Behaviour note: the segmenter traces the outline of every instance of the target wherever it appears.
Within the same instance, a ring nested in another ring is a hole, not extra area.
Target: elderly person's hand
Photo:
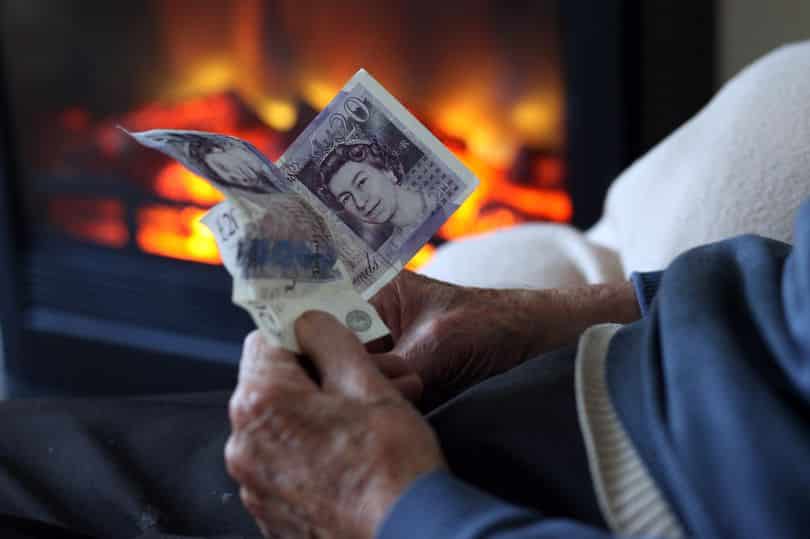
[[[296,334],[303,351],[318,371],[319,383],[313,380],[289,351],[269,346],[256,331],[247,337],[241,361],[239,383],[229,405],[233,431],[225,450],[227,470],[241,486],[241,498],[266,537],[301,538],[345,538],[371,539],[392,504],[415,478],[445,465],[434,432],[387,378],[377,369],[357,337],[328,314],[309,311],[296,322]]]
[[[371,301],[391,331],[395,343],[391,353],[374,356],[377,361],[384,362],[387,367],[395,364],[397,356],[419,374],[424,390],[420,404],[427,411],[473,384],[516,365],[527,353],[511,318],[514,313],[498,304],[498,291],[466,288],[435,280],[404,270],[397,278],[379,292]]]
[[[638,318],[639,312],[633,289],[629,281],[564,290],[487,289],[463,287],[439,281],[407,271],[403,271],[371,300],[393,334],[394,350],[384,355],[373,356],[382,368],[397,372],[394,367],[399,359],[418,374],[424,386],[420,407],[429,410],[467,388],[487,378],[505,371],[530,358],[575,341],[579,334],[590,325],[603,322],[628,322]],[[416,391],[407,394],[410,398]]]

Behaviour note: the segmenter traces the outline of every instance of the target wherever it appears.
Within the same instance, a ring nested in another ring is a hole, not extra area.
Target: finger
[[[391,353],[382,353],[380,354],[374,354],[370,356],[371,360],[385,377],[389,379],[392,379],[415,373],[410,366],[401,356]]]
[[[402,303],[401,299],[402,291],[402,283],[409,277],[404,274],[409,274],[408,270],[403,270],[401,273],[369,299],[369,303],[375,308],[380,316],[392,332],[392,340],[396,340],[399,336],[401,328]]]
[[[269,345],[259,330],[254,330],[246,336],[242,349],[242,353],[239,364],[239,381],[250,380],[258,378],[266,378],[271,365],[275,363],[295,363],[296,359],[294,355],[285,350]]]
[[[282,509],[286,506],[277,498],[272,497],[262,498],[249,489],[242,487],[240,491],[240,498],[245,509],[251,514],[264,537],[268,539],[277,539],[300,536],[302,531],[286,518],[291,513]]]
[[[312,417],[325,407],[324,399],[332,404],[334,398],[316,394],[286,405],[271,408],[244,428],[231,433],[224,447],[225,464],[229,475],[241,485],[264,497],[282,494],[303,472],[306,476],[306,466],[302,469],[302,455],[312,455],[319,451],[322,439],[321,432],[313,428]]]
[[[421,397],[424,390],[424,385],[421,378],[417,374],[413,373],[408,375],[392,379],[391,382],[394,386],[402,395],[406,399],[412,403],[417,404],[421,399]]]
[[[254,331],[246,338],[240,363],[239,382],[230,401],[229,410],[233,429],[241,428],[260,415],[272,400],[279,397],[279,393],[316,391],[317,387],[300,366],[295,356],[286,350],[268,345],[265,340],[258,331]]]
[[[398,297],[397,294],[397,288],[396,284],[398,280],[398,276],[384,286],[378,291],[367,301],[382,315],[384,310],[388,308],[389,304],[397,302]]]
[[[243,487],[262,497],[274,495],[274,482],[277,478],[272,469],[279,451],[278,445],[272,442],[272,435],[261,429],[255,429],[248,432],[244,430],[234,431],[229,437],[225,445],[224,452],[226,469],[229,475]]]
[[[419,401],[423,390],[423,383],[421,378],[403,358],[395,354],[390,353],[371,355],[372,361],[386,378],[389,379],[396,389],[408,400],[415,403]]]
[[[393,338],[391,334],[389,334],[369,342],[365,345],[367,352],[374,354],[378,354],[388,352],[393,348],[394,344]]]
[[[298,341],[303,353],[309,356],[317,366],[321,374],[323,388],[327,391],[336,391],[352,397],[363,399],[393,397],[398,395],[395,389],[371,363],[363,346],[355,334],[330,315],[320,311],[307,311],[295,322],[295,330]]]

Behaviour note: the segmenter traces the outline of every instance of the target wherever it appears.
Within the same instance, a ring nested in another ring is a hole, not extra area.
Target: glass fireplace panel
[[[274,159],[358,67],[367,68],[446,143],[480,178],[483,186],[431,242],[436,245],[447,239],[531,220],[570,221],[579,226],[588,227],[600,214],[604,193],[613,177],[646,147],[691,115],[711,93],[711,2],[660,10],[659,2],[583,0],[516,2],[474,0],[455,2],[346,0],[333,7],[306,0],[149,0],[120,4],[99,0],[28,0],[0,3],[3,57],[1,102],[14,118],[0,118],[0,266],[6,375],[27,393],[110,394],[201,390],[233,386],[241,339],[254,326],[248,316],[230,303],[230,276],[219,266],[212,240],[196,220],[219,197],[205,183],[157,154],[132,144],[116,128],[117,123],[133,130],[166,127],[221,131],[249,139]],[[690,28],[690,40],[681,40],[682,28]]]
[[[131,255],[164,257],[215,265],[219,260],[212,236],[197,220],[220,196],[203,181],[158,154],[135,146],[115,126],[131,129],[178,128],[218,131],[246,138],[275,159],[358,68],[365,67],[421,119],[478,175],[483,185],[440,232],[433,243],[531,220],[570,221],[572,210],[564,179],[564,91],[556,0],[515,3],[469,0],[461,4],[422,0],[321,2],[294,0],[154,0],[121,4],[95,0],[69,1],[29,0],[6,4],[4,22],[5,62],[20,154],[23,194],[33,244],[59,250],[85,244]]]

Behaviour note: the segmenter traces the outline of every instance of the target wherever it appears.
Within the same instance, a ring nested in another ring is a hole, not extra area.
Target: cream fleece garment
[[[606,376],[606,363],[609,341],[621,326],[617,324],[602,324],[588,329],[579,339],[576,362],[575,386],[579,424],[583,434],[594,488],[601,511],[613,533],[635,537],[639,536],[678,539],[685,536],[680,523],[638,454],[629,436],[625,431],[610,400]]]

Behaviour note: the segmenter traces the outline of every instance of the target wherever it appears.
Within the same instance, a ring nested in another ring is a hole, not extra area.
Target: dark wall
[[[715,1],[639,0],[631,3],[640,6],[639,42],[636,61],[639,81],[639,129],[631,157],[638,157],[691,117],[706,104],[713,94],[715,85],[716,11]]]
[[[565,79],[568,95],[566,109],[568,169],[569,186],[574,204],[574,225],[587,229],[601,214],[605,194],[610,184],[627,166],[697,112],[713,94],[715,35],[715,9],[713,1],[637,0],[566,0],[561,2]]]

